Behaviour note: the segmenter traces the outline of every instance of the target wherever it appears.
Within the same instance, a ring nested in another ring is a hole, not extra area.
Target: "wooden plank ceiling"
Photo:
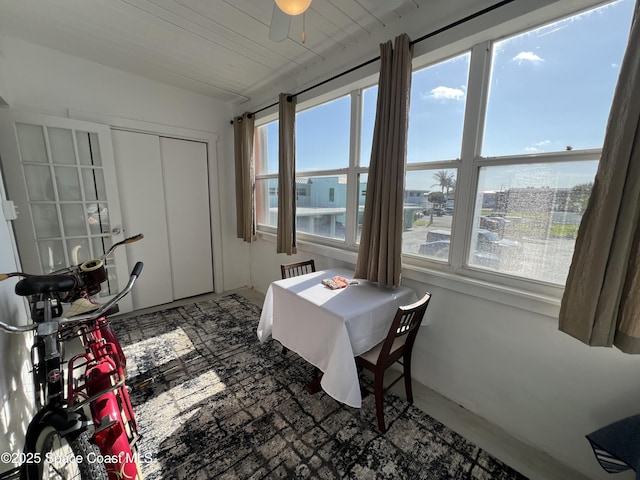
[[[274,6],[273,0],[1,0],[0,5],[0,34],[13,36],[83,58],[207,95],[220,100],[241,103],[249,100],[264,87],[327,57],[361,42],[370,42],[375,33],[404,16],[409,17],[428,0],[313,0],[310,8],[304,15],[306,42],[302,42],[303,16],[292,17],[288,38],[280,42],[269,41],[269,29]],[[401,4],[396,8],[391,8],[391,4]]]

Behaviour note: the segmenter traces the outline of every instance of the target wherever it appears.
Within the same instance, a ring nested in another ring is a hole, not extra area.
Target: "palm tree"
[[[446,170],[440,170],[434,174],[434,178],[437,180],[437,184],[432,185],[432,187],[436,186],[440,187],[443,194],[445,193],[445,188],[448,195],[450,189],[454,187],[455,185],[454,173]]]

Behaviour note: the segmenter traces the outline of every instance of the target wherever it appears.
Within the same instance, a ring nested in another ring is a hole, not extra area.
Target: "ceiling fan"
[[[292,16],[296,16],[304,13],[309,7],[312,0],[275,0],[269,34],[269,39],[276,42],[283,41],[288,37],[291,19]],[[302,41],[305,42],[305,34],[303,29],[303,36]]]
[[[303,14],[310,6],[312,0],[275,0],[274,3],[269,35],[269,39],[273,41],[278,42],[285,40],[288,36],[291,22],[291,17]],[[405,0],[367,0],[373,6],[387,10],[392,10],[398,8],[403,4]],[[306,39],[305,29],[303,26],[302,41],[304,43]]]

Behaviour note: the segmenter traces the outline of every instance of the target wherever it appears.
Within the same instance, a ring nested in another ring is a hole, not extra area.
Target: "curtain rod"
[[[409,42],[411,46],[465,23],[511,3],[516,0],[503,0],[499,2],[467,16],[429,33]],[[287,97],[288,101],[295,97],[326,84],[350,73],[380,60],[380,56],[378,56],[355,66],[347,70],[315,84]],[[249,118],[261,112],[278,105],[278,101],[248,114]],[[233,119],[229,123],[234,124]]]

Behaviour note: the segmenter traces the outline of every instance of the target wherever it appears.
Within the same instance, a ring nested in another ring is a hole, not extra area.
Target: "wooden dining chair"
[[[383,341],[368,351],[356,357],[356,365],[373,372],[374,378],[371,384],[374,389],[378,424],[380,430],[384,433],[386,429],[384,421],[383,402],[384,393],[404,377],[407,401],[412,405],[413,401],[411,378],[411,358],[413,346],[420,326],[431,297],[431,293],[426,293],[420,300],[412,304],[399,307],[386,337]],[[385,387],[384,382],[385,371],[396,362],[403,366],[402,374]]]
[[[309,273],[316,272],[314,259],[311,259],[306,261],[281,265],[281,269],[282,279],[290,278]]]

